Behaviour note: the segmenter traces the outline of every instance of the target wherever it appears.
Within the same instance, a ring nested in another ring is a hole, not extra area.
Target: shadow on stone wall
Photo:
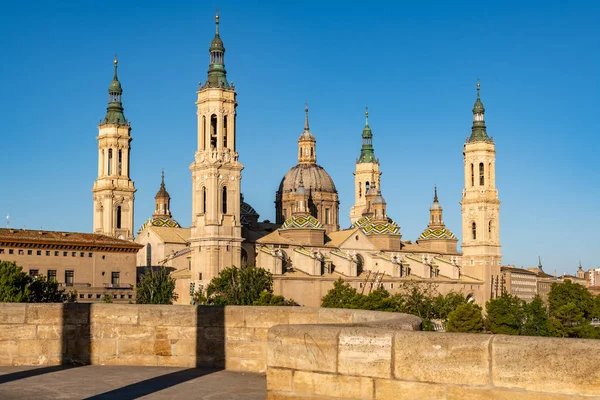
[[[225,307],[213,306],[196,306],[196,360],[195,367],[206,367],[220,370],[225,368]]]
[[[91,334],[91,317],[90,319],[91,304],[87,303],[64,303],[62,311],[61,360],[61,365],[66,366],[77,366],[88,365],[92,363],[91,356],[92,351]]]

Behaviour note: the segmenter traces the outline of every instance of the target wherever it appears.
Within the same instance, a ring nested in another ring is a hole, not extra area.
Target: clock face
[[[119,235],[118,238],[119,239],[123,240],[124,239],[123,235]]]

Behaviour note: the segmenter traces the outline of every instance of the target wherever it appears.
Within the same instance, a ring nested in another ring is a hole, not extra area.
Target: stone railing
[[[266,372],[268,330],[276,324],[375,324],[396,329],[420,329],[420,319],[408,315],[356,310],[293,307],[207,307],[156,305],[115,304],[21,304],[0,303],[0,365],[40,365],[77,364],[167,366],[191,367],[202,366],[249,372]]]
[[[475,334],[463,334],[401,331],[383,328],[302,325],[280,325],[269,330],[267,383],[268,399],[281,400],[301,398],[320,399],[478,399],[518,399],[531,400],[538,399],[569,400],[598,399],[600,394],[600,340],[565,339]]]

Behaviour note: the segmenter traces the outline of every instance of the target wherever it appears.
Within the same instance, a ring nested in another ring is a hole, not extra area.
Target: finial
[[[541,257],[539,255],[538,258],[538,267],[541,267],[542,265],[541,261]]]
[[[216,12],[215,18],[216,24],[216,34],[218,37],[219,33],[219,10],[217,7]]]
[[[437,189],[437,185],[434,185],[434,202],[438,202]]]
[[[477,92],[477,99],[480,99],[480,80],[481,79],[477,78],[477,84],[476,82]]]
[[[119,79],[117,77],[118,59],[117,54],[115,53],[113,62],[114,64],[114,80],[115,80]]]
[[[164,169],[163,167],[161,177],[162,183],[164,186]]]
[[[308,113],[309,111],[308,106],[308,102],[306,102],[305,105],[306,105],[305,110],[306,115],[305,118],[305,128],[304,126],[305,131],[309,131],[309,124]]]
[[[368,118],[369,114],[368,110],[368,106],[366,106],[365,116],[366,118],[366,125],[368,125]]]

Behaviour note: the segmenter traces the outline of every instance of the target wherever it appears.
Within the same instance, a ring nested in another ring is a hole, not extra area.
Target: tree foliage
[[[553,283],[548,298],[549,326],[549,332],[551,336],[564,337],[593,338],[598,338],[600,335],[598,330],[591,326],[590,321],[595,313],[596,301],[588,290],[579,284],[573,283],[569,280],[566,280],[562,283]]]
[[[505,292],[501,296],[494,299],[490,299],[486,304],[487,321],[487,328],[491,333],[498,334],[519,335],[523,326],[524,318],[523,301],[517,297]]]
[[[164,267],[156,271],[151,268],[147,268],[145,274],[142,275],[136,289],[136,303],[141,304],[171,304],[178,298],[174,291],[175,289],[175,283],[174,279],[170,277],[169,272]]]
[[[466,332],[475,333],[483,331],[483,320],[481,307],[472,303],[467,303],[460,305],[453,311],[449,313],[447,328],[448,332]]]
[[[193,295],[195,304],[218,305],[283,305],[298,305],[295,301],[286,299],[282,296],[273,295],[273,279],[271,273],[262,268],[251,266],[245,266],[239,267],[231,266],[221,271],[208,285],[205,293],[197,292]]]
[[[18,266],[13,262],[2,261],[0,264],[0,302],[25,302],[44,303],[71,302],[76,301],[76,293],[65,293],[65,290],[59,288],[59,283],[55,280],[49,280],[45,277],[41,275],[33,277],[22,271],[22,267]]]
[[[547,311],[540,296],[537,294],[531,302],[523,304],[523,309],[524,321],[521,330],[521,335],[534,336],[549,336],[548,327],[548,320]]]

